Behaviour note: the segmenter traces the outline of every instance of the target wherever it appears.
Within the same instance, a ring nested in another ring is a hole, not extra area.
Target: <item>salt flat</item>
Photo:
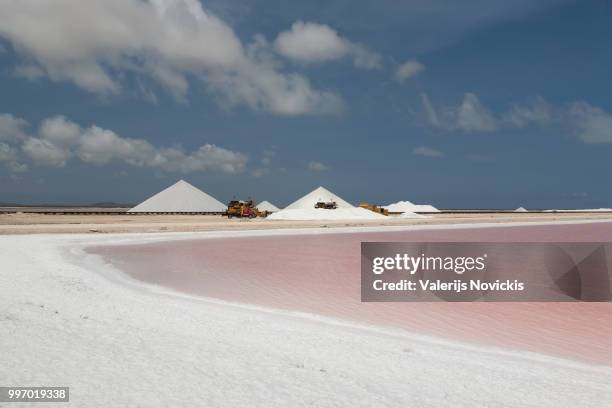
[[[198,296],[334,317],[357,322],[404,328],[410,331],[478,344],[530,351],[612,366],[612,302],[469,302],[465,303],[393,302],[361,302],[361,242],[612,242],[612,222],[590,222],[592,223],[504,224],[439,226],[326,229],[324,234],[315,229],[296,231],[292,230],[202,234],[200,239],[148,242],[141,244],[95,246],[86,250],[97,254],[126,274],[138,280]],[[515,272],[518,279],[523,271]],[[506,267],[514,268],[514,262]]]
[[[40,214],[24,213],[0,214],[0,234],[67,233],[87,233],[182,232],[234,230],[251,230],[297,228],[338,228],[368,226],[372,227],[383,226],[396,226],[501,223],[544,222],[582,220],[612,220],[612,213],[511,213],[428,214],[427,218],[403,218],[389,217],[373,220],[345,220],[293,221],[262,219],[231,219],[218,215],[139,215],[123,213],[110,215],[100,214]]]
[[[429,407],[608,407],[612,397],[612,368],[579,363],[537,354],[474,346],[372,326],[351,324],[333,319],[191,297],[133,281],[82,251],[83,246],[199,238],[206,234],[166,234],[76,235],[25,235],[0,237],[0,257],[3,266],[0,280],[0,348],[3,352],[0,376],[6,385],[70,385],[72,405],[82,407],[119,406],[149,406],[268,407],[272,406]],[[237,233],[213,233],[228,236]]]

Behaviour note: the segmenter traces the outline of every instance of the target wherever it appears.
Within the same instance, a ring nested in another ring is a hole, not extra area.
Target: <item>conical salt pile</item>
[[[336,202],[338,208],[353,208],[355,207],[341,198],[323,187],[319,187],[308,194],[297,200],[285,208],[286,210],[293,209],[313,209],[317,202]]]
[[[363,208],[355,207],[332,192],[322,187],[319,187],[296,201],[282,210],[271,215],[266,219],[277,220],[352,220],[385,219],[385,216]],[[328,203],[332,202],[336,203],[337,208],[333,209],[314,208],[318,202]]]
[[[280,209],[273,204],[268,201],[265,201],[260,203],[256,206],[259,211],[274,212],[276,212],[280,210]]]
[[[144,212],[152,212],[165,213],[170,212],[175,213],[186,212],[223,212],[228,208],[222,203],[206,193],[200,190],[183,180],[180,181],[156,194],[127,212],[133,213]]]

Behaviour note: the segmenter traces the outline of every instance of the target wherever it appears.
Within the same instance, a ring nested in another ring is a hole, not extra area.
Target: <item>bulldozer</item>
[[[240,200],[233,200],[229,202],[226,214],[229,219],[234,217],[239,218],[250,218],[263,217],[268,214],[258,211],[253,200],[242,201]]]
[[[366,202],[359,203],[359,207],[370,210],[371,211],[387,216],[389,215],[389,213],[388,209],[372,204],[370,204]]]
[[[324,201],[320,201],[315,204],[314,208],[319,209],[319,208],[324,209],[337,209],[337,203],[334,201],[322,202]]]

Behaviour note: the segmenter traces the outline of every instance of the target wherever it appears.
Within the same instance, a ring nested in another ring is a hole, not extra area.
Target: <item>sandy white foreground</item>
[[[355,326],[333,320],[191,298],[133,282],[100,264],[95,257],[84,255],[80,248],[93,243],[126,242],[200,237],[213,234],[66,236],[0,236],[0,348],[2,352],[1,385],[70,385],[72,407],[141,406],[271,407],[275,406],[426,407],[609,407],[612,400],[612,368],[591,366],[534,354],[477,348],[373,327]],[[274,233],[269,231],[248,234]]]
[[[296,220],[300,221],[305,220],[385,220],[385,216],[366,209],[356,207],[358,208],[339,208],[335,210],[330,210],[318,208],[298,209],[284,209],[269,215],[266,220]]]

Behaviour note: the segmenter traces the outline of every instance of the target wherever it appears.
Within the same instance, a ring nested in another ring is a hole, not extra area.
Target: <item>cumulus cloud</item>
[[[24,154],[35,164],[39,166],[56,167],[64,167],[67,161],[72,155],[72,153],[68,147],[61,147],[48,140],[36,137],[30,137],[22,144],[21,148]]]
[[[612,143],[612,114],[599,107],[590,104],[584,101],[575,101],[565,106],[555,107],[539,96],[526,104],[515,104],[508,110],[497,115],[493,115],[479,100],[475,94],[466,93],[462,103],[457,107],[444,107],[436,108],[425,93],[421,95],[421,99],[427,120],[431,126],[444,129],[449,131],[460,130],[467,132],[492,132],[502,128],[520,129],[535,125],[542,127],[555,126],[561,130],[571,134],[584,143],[597,144]]]
[[[424,146],[422,146],[414,149],[413,150],[413,154],[416,155],[425,157],[436,158],[443,157],[444,155],[442,152],[436,149]]]
[[[22,172],[28,169],[26,164],[20,162],[18,149],[14,145],[22,142],[27,139],[27,129],[30,124],[26,121],[9,114],[4,114],[0,113],[0,164],[7,168],[12,172]]]
[[[496,120],[490,112],[480,102],[477,96],[472,93],[466,93],[463,101],[457,111],[457,126],[461,129],[467,132],[480,132],[493,131],[497,129],[497,124]]]
[[[0,142],[0,164],[4,165],[10,171],[14,173],[22,172],[27,170],[27,165],[19,162],[18,157],[18,152],[15,148],[11,146],[6,143]]]
[[[10,114],[0,113],[0,142],[11,142],[20,141],[26,138],[27,136],[26,128],[30,125],[28,122],[22,119],[16,117]]]
[[[554,113],[552,105],[548,103],[545,99],[538,95],[531,104],[523,105],[513,105],[510,111],[503,115],[503,119],[510,124],[518,128],[523,128],[531,124],[548,125],[554,118]]]
[[[417,75],[422,72],[426,69],[425,65],[415,60],[409,60],[404,63],[397,68],[394,75],[395,80],[401,83]]]
[[[493,132],[501,128],[523,128],[533,125],[545,126],[559,121],[563,112],[556,112],[553,106],[540,96],[536,97],[529,103],[512,105],[510,109],[497,115],[493,114],[488,108],[483,105],[477,95],[473,93],[465,93],[461,105],[454,107],[443,106],[436,108],[426,94],[421,94],[421,100],[427,120],[432,126],[450,131],[459,130],[470,133],[479,132]]]
[[[292,26],[290,30],[282,32],[278,35],[274,43],[276,51],[281,55],[287,58],[306,63],[320,63],[338,60],[345,57],[350,57],[356,67],[364,69],[375,69],[382,68],[382,59],[380,55],[364,46],[342,37],[332,28],[327,25],[310,22],[297,21]]]
[[[568,118],[572,125],[575,133],[579,139],[586,143],[595,144],[612,143],[612,115],[599,107],[595,107],[583,101],[571,103],[568,110]]]
[[[461,130],[468,133],[477,132],[490,132],[495,131],[498,127],[498,121],[480,101],[476,95],[472,93],[465,93],[462,103],[457,107],[444,107],[436,109],[431,102],[426,94],[422,94],[422,101],[429,123],[435,127],[442,128],[448,130]]]
[[[64,167],[69,160],[77,159],[85,163],[100,166],[116,161],[126,163],[132,166],[150,168],[168,172],[190,173],[197,172],[216,172],[228,174],[238,174],[246,169],[247,155],[210,144],[205,144],[191,152],[185,152],[181,147],[158,147],[143,139],[122,137],[113,131],[95,125],[84,128],[60,115],[43,120],[36,134],[13,140],[12,144],[0,142],[0,161],[12,171],[21,171],[25,169],[18,159],[21,152],[34,166],[51,167]]]
[[[21,0],[0,2],[0,36],[7,40],[23,62],[14,69],[17,74],[30,79],[48,78],[53,81],[71,82],[83,89],[101,95],[109,96],[122,92],[125,85],[123,79],[125,72],[145,78],[158,85],[180,101],[187,101],[191,78],[202,82],[215,94],[222,104],[245,104],[252,108],[285,115],[337,113],[341,98],[333,93],[314,89],[307,79],[297,73],[287,73],[250,55],[247,48],[226,23],[203,8],[199,0],[57,0],[51,1]],[[150,101],[155,99],[149,88],[145,94]],[[283,100],[288,100],[289,108],[284,108]]]
[[[315,161],[310,161],[307,166],[309,170],[313,171],[318,172],[329,170],[329,166],[321,162]]]
[[[255,110],[261,110],[283,115],[320,114],[340,114],[346,109],[342,98],[332,92],[314,90],[307,78],[296,74],[280,74],[276,71],[267,68],[261,65],[249,63],[242,68],[239,73],[223,72],[215,74],[210,84],[210,88],[222,93],[224,97],[224,102],[230,106],[244,104]]]
[[[80,126],[75,123],[70,121],[63,116],[56,116],[43,120],[40,126],[39,133],[42,138],[51,142],[58,146],[66,147],[75,143],[79,138],[81,131]]]

